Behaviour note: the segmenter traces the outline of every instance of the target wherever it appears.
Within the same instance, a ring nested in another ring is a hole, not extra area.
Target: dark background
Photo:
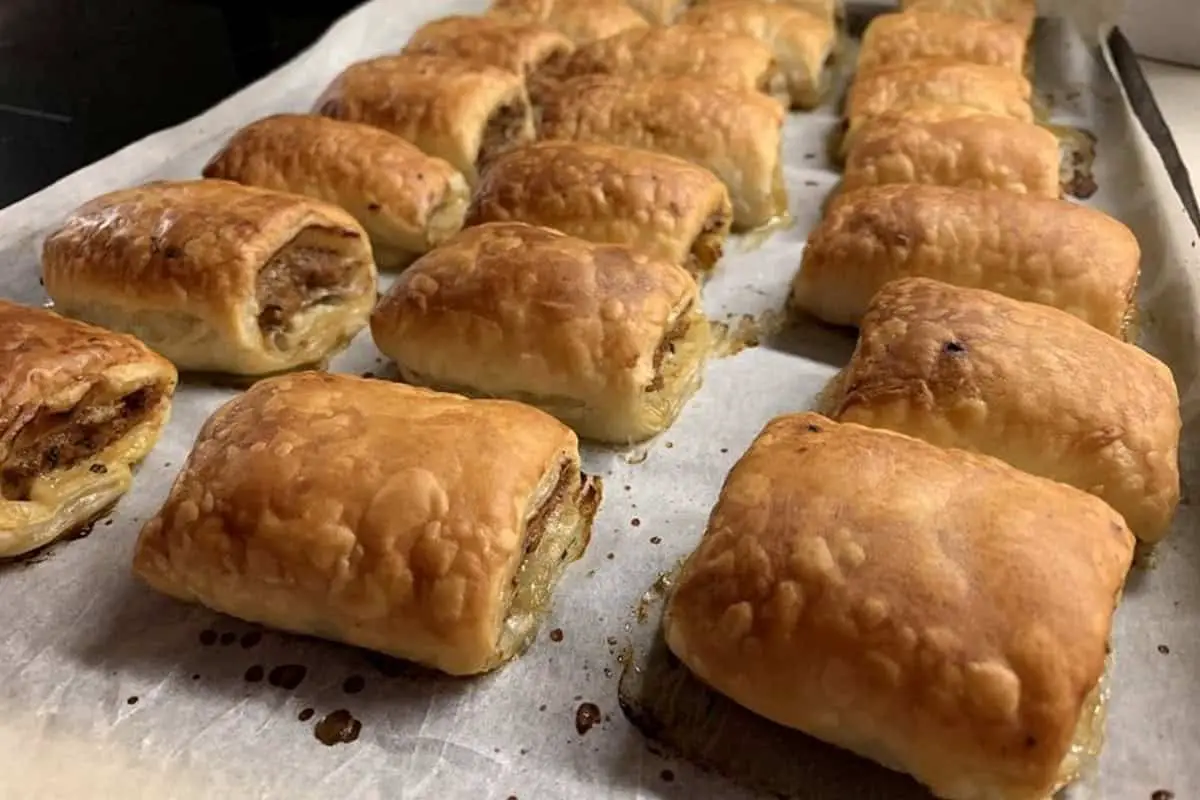
[[[319,37],[337,18],[358,4],[354,0],[7,0],[0,0],[0,207],[5,206],[153,131],[184,122],[295,55]]]

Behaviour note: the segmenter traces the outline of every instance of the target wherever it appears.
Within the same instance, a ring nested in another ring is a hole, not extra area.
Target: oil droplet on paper
[[[327,746],[353,742],[357,740],[361,731],[361,722],[355,719],[348,710],[340,709],[328,714],[317,723],[314,728],[314,734],[317,739]]]
[[[576,712],[575,725],[577,731],[581,736],[586,734],[597,724],[601,721],[602,717],[600,710],[596,704],[589,702],[583,702],[578,708]]]

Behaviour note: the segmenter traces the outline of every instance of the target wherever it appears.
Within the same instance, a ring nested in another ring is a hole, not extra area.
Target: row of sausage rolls
[[[1103,745],[1103,685],[1112,621],[1137,541],[1153,544],[1167,535],[1179,498],[1179,398],[1169,367],[1131,344],[1141,250],[1129,229],[1105,214],[1060,200],[1057,143],[1032,123],[1024,51],[1034,16],[1032,3],[1015,0],[915,0],[871,23],[863,42],[860,70],[846,103],[846,182],[808,242],[790,297],[793,307],[831,323],[859,328],[854,356],[821,395],[819,412],[785,416],[770,422],[730,473],[701,543],[682,568],[663,622],[668,646],[705,683],[762,715],[913,775],[941,798],[1041,800],[1073,780]]]

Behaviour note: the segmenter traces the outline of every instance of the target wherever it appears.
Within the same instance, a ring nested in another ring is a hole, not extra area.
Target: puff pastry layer
[[[926,279],[905,279],[887,284],[876,294],[862,322],[857,349],[840,382],[843,390],[836,412],[840,420],[896,430],[945,447],[958,447],[998,457],[1026,472],[1047,477],[1097,495],[1123,515],[1135,536],[1151,543],[1166,536],[1179,498],[1178,446],[1181,426],[1178,395],[1170,369],[1145,351],[1118,340],[1055,308],[1013,300],[988,291],[956,287]]]
[[[841,16],[843,10],[841,0],[757,0],[765,4],[785,6],[807,12],[825,20],[832,21],[837,17]],[[691,6],[699,7],[732,1],[731,0],[692,0]],[[740,2],[740,0],[732,0],[734,2]]]
[[[676,25],[668,27],[656,26],[631,30],[579,47],[560,69],[548,68],[540,75],[543,82],[556,82],[586,75],[612,75],[635,80],[678,77],[688,77],[704,81],[707,85],[759,91],[786,101],[789,97],[787,79],[780,69],[769,46],[753,37],[719,30],[708,30],[692,25]],[[544,88],[537,91],[539,103]]]
[[[1118,514],[1094,497],[1049,480],[1028,475],[992,458],[938,447],[894,433],[832,422],[816,414],[796,414],[770,422],[727,478],[703,539],[684,567],[665,611],[665,637],[672,651],[703,681],[758,714],[912,775],[940,797],[955,800],[1046,798],[1070,773],[1074,760],[1067,756],[1079,723],[1088,717],[1104,666],[1113,610],[1131,560],[1134,540]]]
[[[809,238],[791,293],[794,306],[835,325],[857,325],[874,293],[890,280],[905,277],[926,277],[961,286],[991,290],[1013,298],[1057,307],[1114,336],[1124,336],[1133,312],[1133,300],[1139,276],[1140,247],[1128,227],[1101,212],[1064,201],[1033,198],[1000,191],[981,191],[922,185],[893,185],[863,189],[840,196]]]
[[[629,0],[630,5],[650,22],[664,25],[671,24],[682,10],[688,6],[690,0]]]
[[[305,195],[333,203],[350,212],[369,234],[376,264],[384,268],[402,267],[461,229],[470,191],[462,175],[442,159],[428,156],[407,141],[375,127],[310,115],[281,114],[262,119],[238,131],[204,168],[204,176]]]
[[[855,130],[852,146],[847,155],[841,190],[848,191],[871,185],[924,183],[973,189],[996,189],[1039,197],[1056,198],[1061,196],[1060,148],[1058,138],[1046,128],[1006,117],[978,114],[971,116],[933,122],[896,121],[873,118],[864,122]]]
[[[177,378],[175,368],[136,339],[62,317],[52,312],[0,301],[0,436],[0,558],[24,554],[80,529],[118,500],[132,485],[132,467],[151,451],[167,421]]]
[[[689,25],[716,32],[753,37],[769,47],[786,81],[792,108],[811,108],[820,103],[828,87],[828,72],[826,68],[831,59],[835,42],[835,32],[831,19],[817,16],[786,4],[775,4],[754,0],[724,0],[719,3],[710,3],[693,8],[680,17],[678,24]]]
[[[640,149],[579,142],[547,141],[510,151],[491,164],[477,188],[467,219],[467,226],[490,222],[515,221],[552,228],[590,241],[632,246],[654,257],[685,266],[694,275],[703,275],[715,268],[731,225],[732,209],[726,188],[711,172],[681,159]]]
[[[152,183],[103,195],[79,207],[44,243],[42,264],[45,289],[62,313],[111,329],[133,334],[183,370],[257,376],[320,363],[345,346],[365,325],[376,294],[376,270],[365,230],[344,210],[318,200],[217,180]]]
[[[403,377],[410,382],[478,395],[519,400],[541,408],[563,420],[585,438],[618,443],[641,441],[668,428],[700,383],[710,337],[693,278],[680,267],[616,245],[593,244],[549,229],[514,223],[491,223],[468,229],[417,262],[399,278],[374,311],[370,325],[377,347],[396,362]]]
[[[836,135],[840,137],[840,141],[836,142],[838,155],[843,161],[849,152],[854,149],[859,137],[864,133],[873,130],[898,127],[908,124],[921,125],[946,122],[977,116],[997,116],[973,106],[965,105],[929,102],[917,102],[861,120],[853,130],[849,128],[848,121],[844,120]]]
[[[402,137],[426,153],[445,160],[473,183],[478,178],[478,166],[506,149],[536,138],[528,95],[521,77],[508,71],[448,57],[427,55],[401,55],[382,57],[352,64],[330,84],[315,104],[314,111],[327,117],[373,125]]]
[[[928,58],[909,61],[858,73],[846,97],[844,114],[853,129],[864,119],[919,103],[940,103],[973,106],[983,111],[1027,122],[1033,122],[1030,82],[1020,74],[1004,67],[982,65],[948,59]]]
[[[900,0],[901,9],[905,11],[929,11],[947,13],[1012,23],[1027,37],[1031,34],[1037,14],[1036,0]]]
[[[584,44],[629,30],[648,26],[648,20],[624,0],[493,0],[488,14],[518,21],[541,23],[551,26],[565,35],[577,44]]]
[[[564,59],[573,51],[574,46],[570,39],[550,26],[493,16],[450,16],[427,23],[414,32],[403,51],[408,54],[446,56],[503,69],[524,77]]]
[[[540,134],[543,139],[597,142],[657,151],[685,159],[713,172],[727,187],[734,209],[734,228],[742,230],[761,226],[788,212],[780,152],[785,106],[758,92],[717,87],[695,79],[628,80],[610,76],[589,76],[568,81],[546,96],[542,109]]]
[[[342,641],[460,675],[489,671],[521,653],[533,639],[563,569],[584,552],[599,499],[599,486],[580,473],[577,440],[570,430],[534,408],[509,402],[477,401],[383,382],[340,375],[303,373],[264,381],[218,410],[206,423],[162,510],[141,530],[134,559],[134,570],[151,586],[176,598],[280,629]]]
[[[922,58],[944,58],[1005,68],[1017,73],[1024,72],[1027,53],[1027,32],[1009,22],[936,12],[909,11],[902,13],[881,14],[872,19],[864,33],[858,59],[858,69],[863,72]]]

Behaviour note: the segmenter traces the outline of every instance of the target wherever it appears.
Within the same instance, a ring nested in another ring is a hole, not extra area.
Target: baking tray
[[[826,160],[827,138],[838,122],[832,102],[815,113],[789,115],[784,156],[794,224],[769,236],[738,239],[705,291],[705,309],[727,328],[722,357],[709,366],[705,385],[672,429],[649,445],[625,451],[585,449],[586,467],[604,477],[607,493],[587,555],[568,570],[540,636],[528,654],[492,676],[466,680],[441,677],[352,648],[265,630],[154,594],[132,577],[129,564],[138,527],[157,509],[204,419],[235,391],[190,385],[180,389],[166,436],[138,472],[133,491],[84,538],[60,544],[26,561],[0,566],[0,798],[214,797],[483,798],[923,798],[913,782],[795,733],[774,728],[700,688],[662,652],[657,622],[669,575],[697,542],[724,476],[764,423],[776,414],[807,408],[854,346],[849,335],[812,326],[778,329],[781,309],[805,239],[838,177]],[[1098,143],[1093,173],[1098,189],[1087,201],[1128,223],[1143,244],[1142,344],[1173,366],[1183,396],[1185,491],[1175,530],[1148,566],[1134,572],[1116,622],[1107,746],[1098,765],[1070,793],[1077,798],[1200,797],[1200,640],[1200,546],[1196,534],[1199,293],[1195,199],[1166,127],[1120,33],[1083,37],[1059,20],[1041,21],[1036,36],[1037,92],[1054,123],[1092,132]],[[154,179],[191,177],[234,129],[269,112],[306,110],[328,80],[351,61],[397,49],[420,23],[438,15],[482,12],[484,1],[376,0],[352,12],[302,56],[193,121],[143,140],[0,213],[0,295],[35,305],[46,301],[37,277],[40,241],[74,206],[98,193]],[[385,363],[365,334],[332,365],[336,371],[388,375]]]

